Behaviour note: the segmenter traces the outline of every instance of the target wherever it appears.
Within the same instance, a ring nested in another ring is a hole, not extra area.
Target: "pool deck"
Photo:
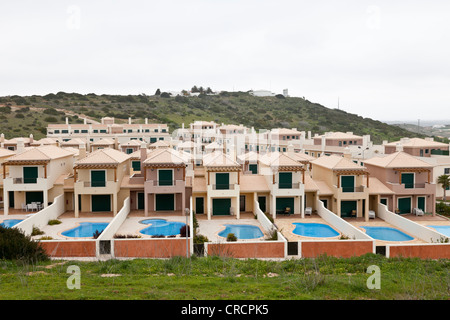
[[[319,223],[324,224],[329,226],[335,230],[340,233],[337,229],[320,217],[319,215],[314,214],[310,216],[307,215],[302,219],[300,215],[296,216],[282,217],[277,217],[274,222],[278,229],[288,241],[314,240],[338,240],[340,236],[322,238],[320,237],[310,237],[302,236],[292,233],[296,226],[292,224],[297,222],[306,223]]]

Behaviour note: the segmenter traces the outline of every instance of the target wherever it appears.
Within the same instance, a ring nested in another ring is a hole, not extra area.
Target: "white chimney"
[[[20,153],[24,151],[25,145],[24,147],[24,142],[23,138],[18,138],[17,141],[17,153]]]
[[[397,143],[396,146],[396,152],[400,152],[403,151],[403,147],[401,143]]]

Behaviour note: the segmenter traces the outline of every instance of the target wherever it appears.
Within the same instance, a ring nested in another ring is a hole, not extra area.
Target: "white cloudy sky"
[[[320,0],[316,1],[220,0],[183,0],[148,1],[126,0],[90,1],[17,1],[0,1],[0,95],[23,95],[55,93],[59,91],[84,93],[153,94],[158,87],[165,91],[188,89],[195,85],[209,87],[215,90],[233,90],[268,89],[280,94],[287,87],[291,96],[300,96],[332,108],[337,107],[338,96],[341,108],[349,112],[380,120],[450,119],[450,1],[411,1]]]

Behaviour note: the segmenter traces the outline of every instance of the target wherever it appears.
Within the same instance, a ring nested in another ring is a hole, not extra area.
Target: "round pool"
[[[180,234],[180,228],[187,224],[181,222],[177,222],[169,221],[162,219],[147,219],[139,222],[145,224],[150,224],[150,226],[141,230],[140,233],[147,235],[156,236],[172,236]]]
[[[316,237],[320,238],[335,237],[339,235],[339,233],[328,225],[320,223],[292,223],[295,227],[293,231],[292,232],[297,235],[309,237]]]
[[[225,229],[221,231],[218,235],[222,237],[226,238],[229,233],[233,233],[236,237],[238,239],[254,239],[259,238],[264,236],[264,235],[260,228],[256,226],[244,224],[225,224]]]
[[[81,222],[77,227],[67,230],[61,233],[63,236],[70,237],[82,237],[84,238],[89,237],[93,237],[93,236],[96,231],[100,233],[108,226],[108,223],[103,223],[85,222]]]
[[[4,227],[9,228],[14,226],[15,225],[21,222],[22,221],[24,220],[22,219],[7,219],[5,220],[1,223],[0,224],[3,228]]]
[[[373,238],[378,240],[391,241],[409,241],[414,239],[414,238],[397,229],[389,227],[371,226],[362,226],[360,227],[365,229],[367,234],[368,235]]]

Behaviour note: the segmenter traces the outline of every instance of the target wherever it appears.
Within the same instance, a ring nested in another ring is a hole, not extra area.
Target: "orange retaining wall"
[[[180,239],[114,239],[114,257],[130,257],[163,258],[169,258],[175,256],[186,256],[186,238]],[[190,242],[188,242],[188,250],[190,250]]]
[[[300,242],[301,250],[301,257],[308,258],[313,258],[325,254],[329,256],[340,257],[347,257],[358,256],[363,255],[369,253],[374,253],[373,241],[339,240],[337,241],[310,241]]]
[[[40,246],[44,248],[48,255],[52,257],[96,257],[96,243],[95,239],[90,241],[40,241]]]
[[[207,248],[209,256],[213,255],[226,256],[237,258],[285,258],[285,242],[269,242],[247,243],[234,243],[228,242],[226,243],[208,243]]]
[[[424,259],[450,259],[450,244],[425,244],[423,245],[400,245],[402,246],[389,245],[389,257],[416,257]]]

